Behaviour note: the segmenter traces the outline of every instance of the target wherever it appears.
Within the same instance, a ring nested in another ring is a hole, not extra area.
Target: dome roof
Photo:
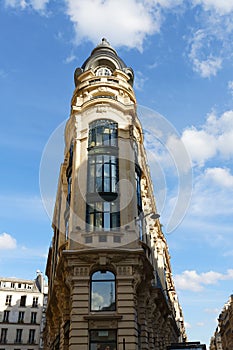
[[[87,70],[91,68],[95,68],[100,65],[103,60],[102,65],[105,62],[107,64],[106,60],[107,61],[111,62],[110,66],[112,65],[116,66],[113,68],[118,69],[123,69],[127,67],[123,60],[118,56],[116,51],[112,48],[108,41],[104,38],[103,38],[101,43],[95,47],[91,53],[91,54],[83,64],[81,68],[83,69],[83,71]]]
[[[119,57],[115,49],[113,49],[107,40],[103,38],[101,43],[95,47],[92,51],[90,56],[86,60],[80,68],[76,68],[74,75],[75,85],[76,87],[79,75],[86,71],[91,70],[96,71],[97,69],[102,67],[107,68],[113,72],[117,69],[125,72],[129,77],[129,83],[132,87],[133,84],[134,76],[133,70],[129,67],[127,67],[123,60]]]

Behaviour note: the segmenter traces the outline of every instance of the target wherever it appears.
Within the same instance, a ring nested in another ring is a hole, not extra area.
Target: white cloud
[[[100,304],[102,306],[104,302],[103,296],[97,293],[92,293],[92,307],[94,310],[98,310],[100,308]]]
[[[193,6],[200,5],[196,19],[196,30],[193,26],[191,38],[188,39],[189,45],[189,52],[188,56],[193,66],[193,70],[205,78],[209,78],[216,75],[223,66],[225,61],[229,60],[230,61],[232,57],[232,52],[233,46],[232,41],[233,25],[232,21],[233,1],[231,0],[193,0],[192,2]]]
[[[148,78],[144,76],[142,72],[138,71],[135,72],[134,88],[137,90],[142,91],[145,83],[148,79]]]
[[[203,166],[209,160],[218,155],[222,158],[229,159],[233,156],[233,145],[232,141],[233,137],[233,110],[230,110],[223,113],[219,118],[213,113],[208,116],[205,124],[198,129],[194,127],[187,128],[183,133],[181,138],[186,147],[189,152],[192,159],[194,165]]]
[[[187,129],[183,132],[182,136],[182,140],[190,154],[192,161],[200,166],[204,165],[205,162],[216,154],[216,148],[215,139],[213,135],[209,135],[206,131],[202,130],[198,130],[194,127]]]
[[[46,6],[49,2],[49,0],[5,0],[5,5],[10,7],[15,8],[26,9],[24,8],[30,7],[37,11],[41,11],[43,12],[46,8]]]
[[[190,50],[189,57],[193,65],[193,69],[203,77],[206,78],[211,76],[215,76],[222,66],[222,58],[206,51],[206,47],[213,47],[216,36],[213,32],[212,34],[209,29],[200,29],[195,32],[193,37],[190,41],[191,45],[190,46]]]
[[[183,272],[179,275],[174,276],[175,284],[177,288],[177,289],[188,290],[195,292],[198,292],[203,290],[205,285],[213,285],[218,283],[219,281],[224,280],[233,280],[233,269],[229,269],[226,274],[224,274],[217,272],[213,271],[205,272],[199,274],[194,270],[187,270]]]
[[[213,168],[208,168],[202,173],[196,177],[193,192],[189,213],[194,217],[198,216],[200,221],[202,217],[203,218],[210,217],[216,218],[220,216],[223,217],[229,217],[231,220],[233,209],[233,176],[228,168],[215,167]]]
[[[205,178],[206,182],[212,182],[217,185],[224,188],[225,187],[231,189],[233,188],[233,175],[231,175],[230,170],[231,169],[223,168],[216,167],[214,168],[207,168],[205,171]]]
[[[231,0],[192,0],[193,4],[196,5],[202,5],[204,9],[204,10],[208,11],[209,10],[213,10],[217,12],[219,14],[227,14],[233,11],[233,1]]]
[[[70,55],[67,57],[66,56],[65,63],[66,64],[68,64],[72,62],[76,59],[76,56],[72,54]]]
[[[69,15],[71,22],[73,22],[76,35],[76,43],[78,44],[83,40],[89,40],[95,44],[99,42],[102,37],[106,37],[114,47],[125,46],[132,48],[136,48],[142,51],[143,43],[147,36],[159,32],[161,23],[161,16],[155,2],[132,0],[128,0],[124,1],[124,6],[119,6],[119,0],[82,0],[76,1],[70,0],[66,0],[67,8],[67,14]]]
[[[5,233],[0,234],[0,250],[8,250],[15,249],[17,245],[16,239],[14,238],[9,234],[4,232]]]

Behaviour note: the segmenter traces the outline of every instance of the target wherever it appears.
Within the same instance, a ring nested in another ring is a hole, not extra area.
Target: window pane
[[[111,280],[109,281],[115,280],[115,276],[112,272],[108,271],[98,271],[92,274],[92,279],[93,281],[100,280]]]
[[[115,310],[115,284],[112,280],[112,282],[106,281],[101,281],[96,282],[92,282],[92,310],[99,311],[104,311]]]
[[[107,329],[109,330],[94,330],[90,331],[90,342],[91,350],[115,350],[116,348],[116,330],[111,330]]]
[[[109,213],[104,213],[104,228],[106,231],[110,230],[110,226],[111,228],[110,223],[110,213],[108,212]]]

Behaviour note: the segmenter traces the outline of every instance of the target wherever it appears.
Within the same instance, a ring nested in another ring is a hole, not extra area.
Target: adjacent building
[[[210,349],[211,350],[232,350],[233,348],[233,295],[231,295],[228,301],[224,306],[219,316],[218,321],[218,326],[213,337],[211,338]]]
[[[211,337],[210,342],[209,350],[223,350],[221,337],[220,332],[219,326],[218,326],[215,331],[214,335]]]
[[[45,284],[44,278],[41,272],[37,270],[37,276],[35,280],[27,280],[15,278],[6,278],[0,277],[0,350],[36,350],[43,349],[42,327],[44,322],[45,312],[45,308],[47,300],[47,287]]]
[[[46,272],[49,283],[48,301],[44,337],[44,350],[51,350],[126,350],[146,349],[163,350],[172,343],[183,343],[186,339],[182,311],[179,304],[171,272],[170,258],[166,240],[162,232],[153,192],[153,188],[143,142],[143,130],[137,114],[136,100],[133,88],[134,74],[132,69],[127,66],[104,38],[83,64],[81,68],[77,68],[74,75],[75,87],[71,103],[71,113],[65,128],[65,140],[64,161],[61,166],[54,211],[53,226],[54,233],[52,243],[48,256]]]

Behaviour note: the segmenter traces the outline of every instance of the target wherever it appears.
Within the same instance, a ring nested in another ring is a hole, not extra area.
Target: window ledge
[[[85,316],[84,317],[85,320],[106,320],[110,319],[108,320],[118,319],[122,319],[123,316],[118,314],[114,314],[110,312],[110,313],[93,314],[92,314]]]

